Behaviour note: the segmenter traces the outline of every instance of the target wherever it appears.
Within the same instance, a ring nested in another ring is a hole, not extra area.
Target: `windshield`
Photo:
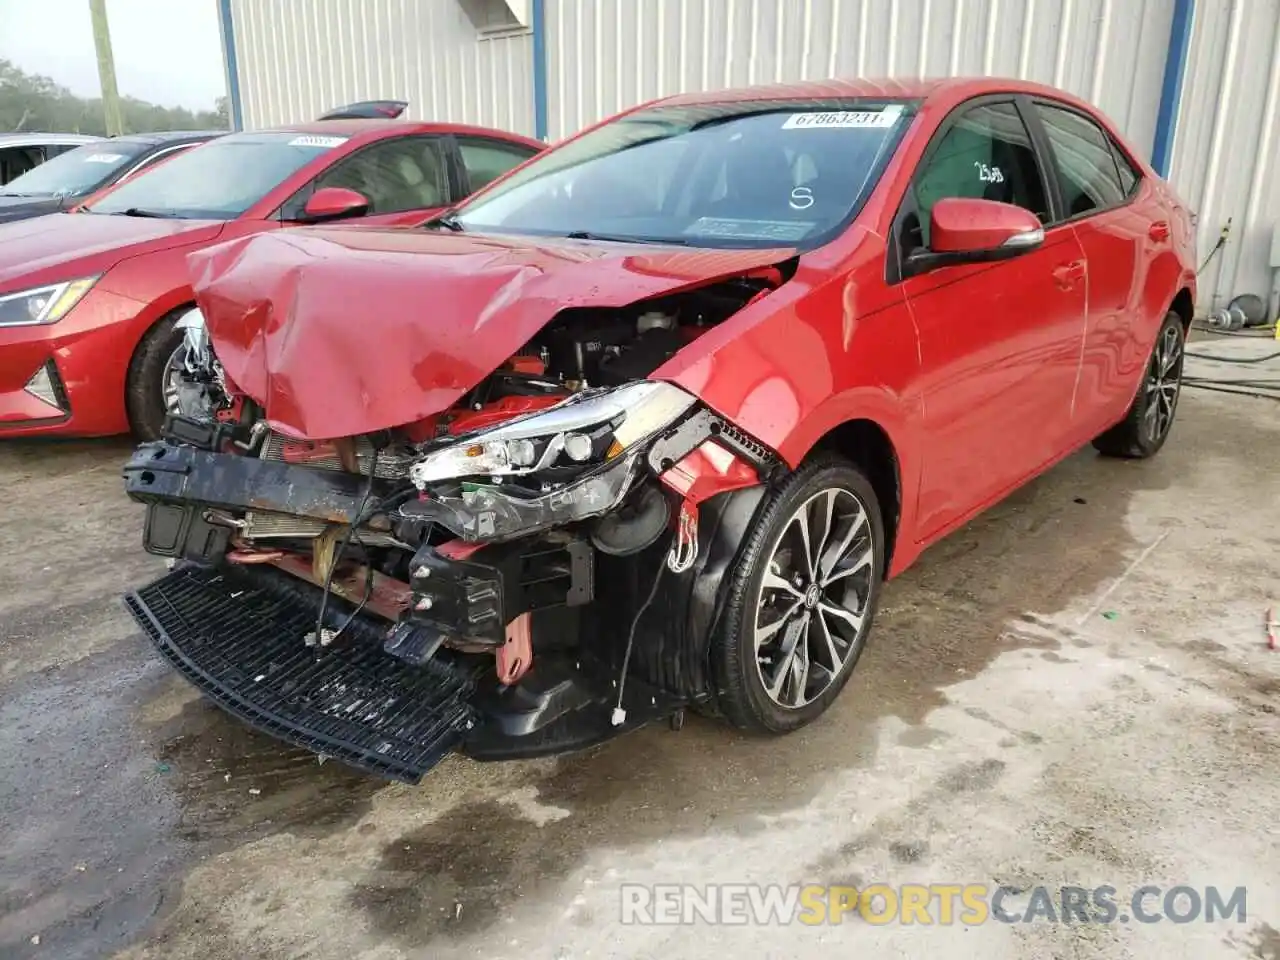
[[[2,195],[74,197],[89,193],[108,181],[134,158],[148,149],[148,145],[137,141],[117,140],[105,140],[75,148],[45,162],[11,181],[0,189]]]
[[[92,213],[107,214],[127,213],[193,219],[227,220],[237,217],[289,176],[309,162],[345,142],[345,137],[279,132],[229,135],[191,149],[122,184],[89,208]]]
[[[762,247],[780,245],[811,247],[827,241],[856,214],[878,179],[909,120],[907,104],[846,98],[841,100],[763,101],[650,108],[621,118],[549,152],[459,209],[448,225],[461,229],[705,246]]]

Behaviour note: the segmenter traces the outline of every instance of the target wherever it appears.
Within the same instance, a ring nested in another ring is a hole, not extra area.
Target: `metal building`
[[[682,91],[831,76],[1001,75],[1032,79],[1065,88],[1099,105],[1179,188],[1199,216],[1201,254],[1208,257],[1229,222],[1227,239],[1202,273],[1200,310],[1212,310],[1245,291],[1278,300],[1273,263],[1280,251],[1280,0],[219,0],[233,119],[248,129],[309,118],[341,102],[372,98],[407,98],[412,117],[490,124],[553,140],[638,102]]]

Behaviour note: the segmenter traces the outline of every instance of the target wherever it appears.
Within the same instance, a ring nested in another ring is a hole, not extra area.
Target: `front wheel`
[[[178,319],[184,311],[177,311],[156,322],[140,343],[130,364],[126,382],[125,402],[130,426],[137,437],[144,441],[160,439],[166,413],[177,410],[177,389],[182,367],[184,331],[176,326]]]
[[[878,599],[884,566],[885,544],[880,508],[872,486],[860,470],[846,461],[832,457],[802,466],[768,499],[730,576],[725,613],[711,647],[719,691],[719,711],[736,726],[757,732],[780,734],[803,727],[823,713],[844,687],[863,649]]]
[[[1181,388],[1185,337],[1182,321],[1178,314],[1171,312],[1166,315],[1156,339],[1143,380],[1124,420],[1095,439],[1092,444],[1102,455],[1127,458],[1144,458],[1152,456],[1164,445],[1173,423]]]

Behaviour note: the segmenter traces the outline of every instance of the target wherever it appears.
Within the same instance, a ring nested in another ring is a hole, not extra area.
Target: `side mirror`
[[[341,187],[324,187],[315,191],[305,204],[301,219],[305,222],[323,222],[363,216],[369,211],[370,200],[356,191]]]
[[[912,253],[907,259],[906,274],[915,275],[945,266],[1006,260],[1040,247],[1044,240],[1044,229],[1038,218],[1032,213],[1020,207],[992,200],[961,198],[943,198],[933,206],[930,223],[930,248]]]

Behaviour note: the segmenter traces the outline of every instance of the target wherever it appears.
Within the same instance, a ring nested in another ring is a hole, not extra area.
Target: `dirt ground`
[[[384,784],[279,745],[220,714],[162,664],[126,616],[119,594],[163,569],[139,548],[142,512],[120,492],[124,442],[0,445],[0,484],[6,499],[0,546],[0,957],[355,958],[815,957],[1280,958],[1280,653],[1265,648],[1262,613],[1280,598],[1280,405],[1188,391],[1166,451],[1149,463],[1110,462],[1083,451],[935,549],[889,587],[871,645],[840,701],[815,727],[781,740],[759,741],[695,718],[680,732],[654,727],[571,758],[493,765],[449,760],[419,788]],[[623,883],[1014,884],[1248,888],[1245,923],[876,925],[854,919],[837,926],[621,926]]]

